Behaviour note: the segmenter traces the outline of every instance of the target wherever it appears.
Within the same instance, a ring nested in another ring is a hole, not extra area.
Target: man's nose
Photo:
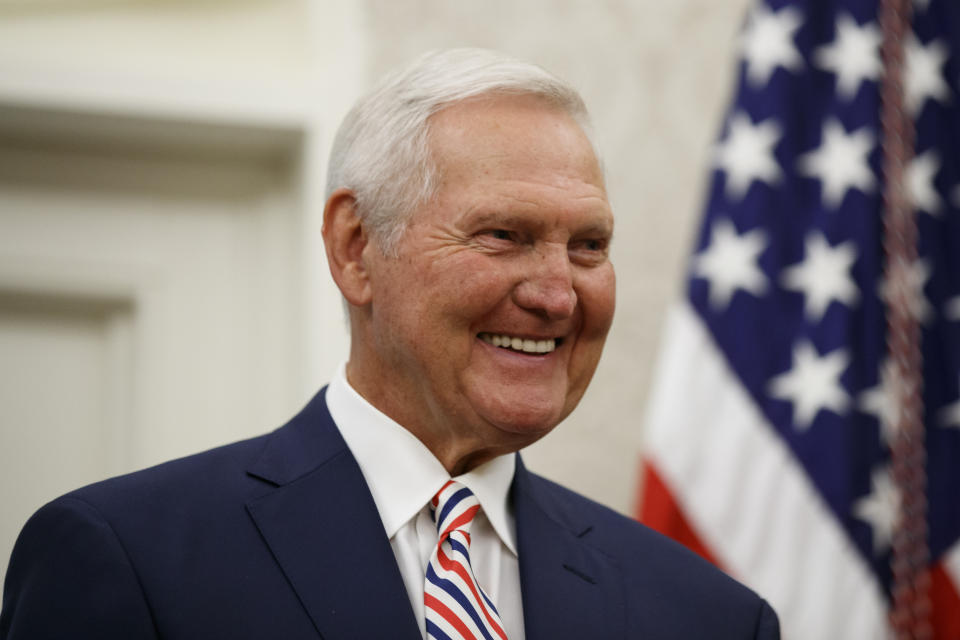
[[[528,268],[524,278],[515,288],[513,294],[514,302],[519,306],[551,320],[560,320],[570,317],[574,312],[577,302],[577,295],[573,286],[573,273],[566,246],[551,246],[539,247],[532,252],[527,263]]]

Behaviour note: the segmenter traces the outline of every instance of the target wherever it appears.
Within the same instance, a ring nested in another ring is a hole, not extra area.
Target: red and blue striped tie
[[[424,595],[427,638],[439,640],[507,640],[497,609],[477,583],[470,562],[470,527],[481,506],[471,490],[450,479],[431,500],[431,512],[440,537],[427,566]]]

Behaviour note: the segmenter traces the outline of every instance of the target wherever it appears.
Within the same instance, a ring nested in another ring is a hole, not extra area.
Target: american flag
[[[896,373],[888,350],[887,315],[893,298],[885,274],[881,84],[884,72],[877,0],[766,0],[752,5],[740,36],[739,82],[715,149],[704,220],[689,265],[687,294],[670,313],[648,417],[640,519],[695,548],[764,595],[779,613],[785,638],[885,638],[891,633],[891,543],[903,521],[903,497],[891,474],[891,444],[897,433]],[[930,560],[929,615],[935,638],[960,638],[960,56],[960,1],[914,0],[911,31],[904,39],[903,103],[916,131],[904,185],[918,228],[917,257],[900,274],[910,286],[905,306],[921,328],[928,547]]]

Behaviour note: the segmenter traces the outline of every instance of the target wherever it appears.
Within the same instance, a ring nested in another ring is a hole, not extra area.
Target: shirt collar
[[[378,410],[357,392],[346,379],[346,366],[343,362],[327,388],[326,401],[331,415],[358,464],[372,494],[388,538],[392,538],[402,526],[417,514],[449,478],[447,471],[424,444],[409,431]],[[476,496],[493,528],[504,544],[516,555],[515,520],[508,504],[508,493],[515,472],[516,458],[512,453],[497,457],[454,479],[468,487]]]

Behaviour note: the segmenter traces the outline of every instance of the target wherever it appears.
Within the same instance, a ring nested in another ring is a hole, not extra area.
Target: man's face
[[[430,139],[441,182],[438,196],[417,211],[401,239],[397,257],[384,256],[372,241],[363,252],[373,300],[365,313],[364,338],[354,344],[348,376],[352,384],[376,406],[417,435],[441,459],[454,448],[473,451],[478,461],[525,446],[546,434],[576,406],[596,368],[615,308],[615,275],[607,254],[614,223],[597,160],[584,133],[570,117],[535,98],[514,96],[468,101],[433,116]]]

